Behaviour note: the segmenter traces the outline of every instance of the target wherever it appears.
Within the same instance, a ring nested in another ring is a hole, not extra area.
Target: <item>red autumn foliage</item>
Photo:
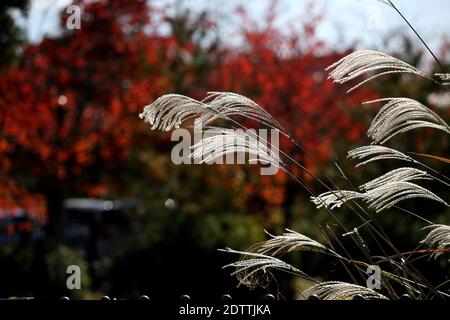
[[[83,176],[85,168],[95,164],[123,159],[134,132],[130,120],[138,111],[138,104],[129,102],[129,92],[136,89],[134,83],[139,80],[140,60],[137,52],[141,42],[148,39],[143,30],[149,22],[147,1],[114,0],[106,2],[78,2],[84,9],[82,28],[71,31],[65,30],[61,36],[53,39],[47,38],[36,45],[29,45],[25,48],[20,65],[3,71],[0,80],[1,101],[0,106],[1,135],[3,174],[11,173],[16,176],[27,175],[38,178],[36,189],[46,195],[48,211],[61,211],[63,192],[72,184],[77,184],[77,177]],[[62,23],[67,18],[63,12]],[[86,181],[86,186],[95,181]]]
[[[365,125],[352,120],[348,107],[359,106],[362,100],[375,95],[371,92],[363,89],[347,95],[344,87],[335,85],[327,78],[326,67],[346,54],[331,51],[316,37],[316,27],[322,18],[314,12],[312,7],[308,7],[309,12],[304,15],[309,19],[300,23],[300,30],[293,25],[292,31],[287,34],[274,25],[272,15],[267,16],[267,26],[258,29],[256,22],[249,22],[249,18],[241,8],[241,12],[248,25],[241,30],[245,46],[229,52],[226,60],[214,76],[217,88],[224,91],[232,91],[244,94],[256,100],[264,107],[291,132],[294,138],[298,140],[307,151],[312,153],[319,163],[328,159],[335,139],[356,140],[362,135]],[[285,141],[284,149],[293,153],[293,145]]]
[[[299,23],[300,28],[293,24],[288,34],[274,24],[273,8],[269,13],[264,27],[259,29],[256,21],[252,21],[243,8],[239,11],[245,23],[241,32],[244,46],[228,52],[226,60],[213,76],[218,90],[236,92],[249,96],[270,112],[293,136],[316,163],[322,165],[332,157],[336,141],[357,141],[363,134],[366,128],[366,123],[355,121],[351,116],[351,107],[359,107],[362,101],[375,97],[374,92],[364,88],[347,95],[344,87],[335,85],[327,78],[326,67],[341,58],[346,52],[338,53],[328,49],[316,36],[316,28],[321,19],[320,15],[316,14],[313,7],[309,6],[305,15],[308,19]],[[283,178],[263,182],[258,186],[247,186],[247,194],[254,196],[261,207],[284,204],[286,184],[290,179]],[[317,168],[310,158],[287,139],[283,139],[281,149],[293,157],[310,171],[317,174]],[[302,172],[298,172],[305,180],[311,180],[311,176]],[[262,205],[260,199],[264,199]]]
[[[314,36],[318,18],[311,14],[311,19],[301,24],[302,29],[285,34],[273,24],[274,14],[267,17],[267,27],[259,30],[250,22],[241,32],[246,44],[243,48],[227,47],[210,51],[192,39],[197,25],[191,30],[183,30],[183,20],[169,20],[177,34],[162,35],[158,33],[158,18],[165,13],[152,8],[145,0],[111,0],[98,2],[78,1],[84,11],[81,30],[66,30],[58,37],[45,39],[38,44],[25,46],[20,65],[3,69],[0,78],[0,158],[3,179],[15,179],[19,181],[32,176],[32,190],[45,195],[50,222],[57,226],[64,196],[68,189],[98,197],[109,190],[97,181],[98,173],[108,164],[122,161],[142,132],[149,133],[137,118],[137,113],[159,95],[174,91],[198,98],[211,89],[242,93],[258,101],[282,123],[317,161],[322,162],[330,157],[333,141],[337,139],[357,140],[364,128],[362,124],[351,121],[345,105],[361,101],[360,95],[368,96],[364,90],[349,96],[326,79],[324,68],[341,56],[331,52]],[[284,199],[283,191],[287,179],[280,175],[271,187],[257,192],[271,205],[280,205]],[[200,68],[196,56],[203,49],[203,56],[213,60],[221,56],[217,69]],[[4,192],[0,198],[1,206],[16,206],[18,202],[8,202]],[[300,153],[295,153],[296,158],[309,168],[313,165]],[[283,149],[290,153],[296,151],[291,144],[284,140]],[[205,74],[199,76],[199,70],[210,73],[210,82],[204,82]],[[67,17],[63,12],[60,22],[65,23]],[[20,197],[26,198],[21,190]],[[255,189],[250,185],[247,190]]]

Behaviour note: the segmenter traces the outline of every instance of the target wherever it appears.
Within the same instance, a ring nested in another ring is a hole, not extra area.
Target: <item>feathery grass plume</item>
[[[358,147],[349,151],[347,157],[353,159],[364,160],[356,165],[355,168],[377,160],[384,160],[389,159],[400,160],[409,162],[418,163],[418,162],[409,156],[397,150],[390,148],[382,146],[376,145],[370,145]]]
[[[206,125],[219,118],[226,118],[237,115],[252,119],[269,126],[275,128],[284,133],[285,129],[262,107],[252,100],[244,96],[230,92],[208,92],[207,97],[202,102],[208,104],[209,108],[208,112],[203,113],[199,120]]]
[[[378,212],[390,208],[399,202],[407,199],[416,198],[424,198],[433,200],[445,205],[448,206],[446,202],[430,191],[416,184],[410,182],[397,181],[393,182],[387,183],[377,188],[367,191],[364,198],[369,207],[374,209]]]
[[[372,76],[362,81],[347,91],[350,92],[369,81],[383,75],[395,73],[408,73],[418,75],[429,79],[429,76],[407,63],[386,54],[371,50],[362,50],[351,53],[325,69],[331,73],[328,78],[332,78],[337,83],[341,84],[357,78],[365,73],[381,70],[386,70]]]
[[[450,73],[436,73],[435,76],[439,78],[442,82],[442,85],[450,85],[450,82],[447,81],[450,81]]]
[[[420,243],[426,244],[432,248],[435,248],[441,250],[450,250],[450,226],[446,225],[438,224],[427,226],[422,229],[423,230],[432,229],[427,235]],[[445,252],[441,251],[439,252],[435,252],[431,255],[435,258],[439,257],[439,256]]]
[[[311,196],[311,201],[315,204],[317,209],[324,207],[326,207],[332,210],[340,207],[344,203],[351,200],[360,199],[364,199],[366,194],[353,191],[345,190],[332,190],[334,191],[329,191],[321,194],[316,197]]]
[[[188,119],[199,115],[200,114],[204,113],[207,106],[201,102],[186,96],[177,94],[167,94],[157,98],[152,104],[145,106],[143,112],[139,114],[139,117],[151,125],[152,130],[158,129],[164,131],[169,131],[174,128],[179,128],[182,122]]]
[[[377,0],[380,2],[392,7],[392,3],[388,0]]]
[[[266,233],[272,238],[259,244],[255,248],[257,253],[274,256],[280,255],[294,251],[312,251],[329,253],[333,255],[337,255],[335,252],[316,241],[302,234],[296,232],[292,230],[286,228],[286,232],[279,236],[275,236],[267,232]]]
[[[252,119],[270,127],[277,129],[282,133],[287,135],[286,130],[265,110],[254,101],[244,96],[230,92],[208,92],[206,98],[201,101],[182,95],[176,94],[167,94],[160,97],[149,105],[145,106],[143,112],[139,114],[139,117],[152,125],[152,130],[158,129],[165,131],[169,131],[174,128],[179,128],[182,122],[191,118],[198,117],[196,122],[197,126],[205,127],[216,119],[229,119],[233,116],[237,115]]]
[[[286,272],[307,278],[311,278],[308,275],[291,265],[277,258],[267,255],[259,253],[239,251],[228,248],[224,249],[219,249],[219,251],[230,253],[239,254],[241,255],[241,259],[235,262],[223,266],[222,269],[233,267],[237,269],[230,274],[237,277],[240,285],[244,285],[250,288],[262,287],[266,287],[272,279],[273,277],[270,271],[272,269]]]
[[[417,172],[404,172],[393,174],[388,172],[388,176],[382,176],[380,180],[376,181],[377,179],[370,181],[368,187],[363,185],[368,190],[363,193],[345,190],[336,190],[323,193],[316,197],[311,197],[311,201],[315,204],[318,209],[325,206],[331,209],[339,208],[342,204],[351,200],[361,199],[367,204],[369,208],[375,209],[376,213],[392,207],[401,201],[413,198],[427,198],[441,203],[448,206],[446,202],[430,191],[418,185],[406,181],[425,177],[421,174],[419,169]]]
[[[440,118],[437,114],[427,107],[420,103],[412,99],[406,98],[386,98],[365,102],[364,104],[386,101],[388,102],[382,107],[374,118],[367,132],[368,136],[372,139],[373,143],[378,144],[382,144],[398,134],[409,131],[416,128],[427,127],[438,129],[450,134],[450,128],[444,120]]]
[[[199,159],[201,163],[207,163],[224,156],[224,155],[238,153],[236,152],[249,153],[251,156],[248,162],[253,163],[259,160],[264,163],[269,163],[274,166],[281,169],[283,163],[279,156],[275,153],[264,143],[257,141],[257,135],[253,136],[247,131],[237,130],[222,128],[214,128],[207,131],[213,134],[216,133],[215,135],[203,138],[191,147],[193,151],[189,156],[190,158]]]
[[[334,281],[327,282],[323,282],[313,286],[306,291],[306,295],[314,294],[318,296],[321,300],[348,300],[352,299],[355,295],[361,295],[364,299],[371,300],[388,300],[387,297],[371,289],[357,285],[344,282]]]
[[[410,167],[401,167],[403,168],[398,168],[390,171],[385,174],[370,181],[364,184],[359,187],[361,191],[367,191],[375,189],[384,185],[388,183],[397,182],[406,182],[419,179],[432,180],[431,176],[425,171]]]

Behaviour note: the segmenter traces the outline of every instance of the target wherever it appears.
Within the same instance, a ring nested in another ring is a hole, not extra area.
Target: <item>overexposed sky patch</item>
[[[392,8],[376,0],[278,0],[277,7],[278,24],[282,25],[287,22],[294,23],[305,15],[305,7],[308,2],[314,2],[316,9],[324,13],[326,17],[319,26],[319,37],[335,47],[356,43],[361,47],[382,47],[383,40],[400,32],[412,33]],[[412,23],[427,42],[437,51],[442,36],[450,32],[450,24],[448,18],[450,14],[450,0],[394,0],[395,3]],[[163,0],[155,0],[151,2],[157,5],[178,3],[195,11],[207,8],[212,12],[213,16],[222,19],[220,25],[220,32],[225,35],[232,34],[238,20],[233,19],[233,13],[235,8],[240,5],[247,9],[253,19],[263,23],[266,10],[270,4],[271,0],[195,0],[191,1]],[[31,7],[28,17],[24,20],[18,18],[26,29],[28,38],[34,42],[38,41],[46,34],[54,35],[58,33],[58,13],[70,4],[72,0],[31,0]]]

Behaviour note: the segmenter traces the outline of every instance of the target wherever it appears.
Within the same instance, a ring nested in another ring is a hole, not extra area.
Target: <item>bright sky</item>
[[[279,0],[277,7],[280,25],[285,21],[294,21],[303,14],[306,3],[313,1],[316,5],[316,9],[326,13],[326,18],[322,23],[319,29],[319,37],[336,46],[357,41],[360,47],[371,48],[382,48],[382,39],[399,31],[409,32],[405,24],[392,8],[376,0]],[[392,0],[400,9],[434,50],[438,49],[439,41],[444,34],[450,34],[450,0]],[[43,34],[54,34],[58,29],[58,11],[70,4],[72,0],[31,0],[31,9],[25,24],[28,36],[33,41],[39,41]],[[271,0],[186,0],[180,1],[184,6],[188,6],[197,11],[206,7],[219,16],[230,15],[238,4],[244,6],[255,20],[262,17]],[[226,20],[222,26],[223,32],[231,31],[233,26],[232,18]],[[173,3],[177,0],[155,0],[151,3],[162,4]]]

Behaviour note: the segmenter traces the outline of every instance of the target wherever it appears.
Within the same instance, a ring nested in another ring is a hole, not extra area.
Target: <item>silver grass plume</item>
[[[447,81],[450,81],[450,73],[436,73],[435,76],[439,78],[442,82],[442,85],[450,85],[450,82]]]
[[[289,229],[286,229],[286,232],[279,236],[272,235],[266,231],[266,233],[272,238],[268,240],[259,244],[255,248],[257,253],[274,256],[280,255],[291,252],[296,251],[312,251],[329,253],[333,255],[337,255],[336,253],[318,242],[304,235]]]
[[[335,281],[330,281],[328,282],[323,282],[313,286],[306,291],[306,295],[314,294],[318,296],[320,300],[351,300],[354,296],[359,295],[368,300],[388,300],[387,297],[371,289],[357,285],[343,282]]]
[[[392,7],[392,3],[388,0],[378,0],[378,1],[387,5],[391,7]]]
[[[284,133],[285,129],[262,107],[252,100],[244,96],[230,92],[208,92],[207,97],[202,102],[207,104],[209,108],[208,112],[203,113],[199,120],[202,123],[206,125],[219,118],[227,119],[235,115],[241,116],[258,121],[273,128],[275,128]]]
[[[450,134],[450,128],[443,119],[430,109],[422,104],[412,99],[406,98],[386,98],[365,102],[365,104],[386,101],[387,102],[379,111],[373,120],[370,127],[367,132],[368,136],[372,139],[373,143],[378,144],[382,144],[398,134],[422,127],[428,127],[438,129]]]
[[[376,212],[380,212],[384,210],[392,207],[401,201],[413,198],[424,198],[433,200],[448,206],[446,202],[430,191],[420,186],[410,182],[400,180],[395,178],[402,178],[406,180],[417,179],[418,173],[410,174],[403,174],[391,177],[393,180],[389,182],[389,178],[383,177],[383,180],[388,180],[384,183],[380,183],[378,187],[374,188],[370,188],[364,193],[354,192],[356,191],[340,190],[328,191],[316,197],[311,197],[311,201],[315,204],[318,209],[324,206],[332,210],[341,206],[342,204],[355,199],[361,199],[367,204],[369,208],[375,209]],[[377,180],[372,185],[378,185]]]
[[[421,179],[430,180],[432,179],[430,175],[425,171],[410,167],[401,167],[403,168],[398,168],[390,171],[385,174],[370,181],[364,184],[359,187],[362,191],[367,191],[375,189],[381,187],[387,183],[398,182],[404,182]]]
[[[352,53],[348,55],[326,68],[326,70],[330,72],[329,78],[333,78],[334,82],[342,84],[354,79],[366,73],[381,70],[383,71],[376,74],[362,81],[347,91],[350,92],[369,81],[383,75],[395,73],[408,73],[417,75],[428,78],[429,76],[407,63],[386,54],[371,50],[360,50]]]
[[[387,183],[377,188],[367,191],[364,198],[369,207],[374,209],[378,212],[390,208],[399,202],[407,199],[416,198],[424,198],[433,200],[445,205],[448,206],[446,202],[430,191],[416,184],[410,182],[397,181],[393,182]]]
[[[156,99],[154,102],[149,105],[145,106],[143,112],[139,114],[139,117],[151,125],[152,130],[158,129],[164,131],[169,131],[174,128],[179,128],[182,122],[190,118],[192,118],[206,111],[207,106],[200,102],[187,96],[176,94],[166,94]]]
[[[426,244],[432,248],[435,248],[441,250],[450,250],[450,226],[446,225],[438,224],[434,224],[429,226],[424,227],[422,230],[431,230],[427,235],[420,243]],[[439,257],[443,252],[435,252],[431,255],[435,258]]]
[[[251,157],[248,162],[253,163],[259,160],[264,163],[269,163],[274,166],[281,169],[283,163],[279,156],[270,149],[266,144],[257,140],[256,132],[254,136],[247,131],[237,130],[222,128],[214,128],[207,131],[211,133],[217,133],[212,136],[206,137],[202,139],[191,147],[193,151],[189,156],[190,158],[199,159],[199,163],[207,163],[224,156],[224,155],[238,153],[249,153]]]
[[[316,197],[311,196],[311,201],[315,204],[317,209],[324,207],[328,208],[332,210],[340,207],[344,203],[351,200],[362,199],[366,196],[364,193],[346,190],[332,190],[334,191],[329,191],[321,194]]]
[[[198,117],[196,124],[204,127],[217,119],[224,119],[229,120],[233,116],[238,115],[246,118],[255,120],[278,130],[285,135],[287,135],[286,130],[265,110],[255,102],[248,98],[238,94],[229,92],[208,92],[206,98],[201,101],[182,95],[176,94],[167,94],[160,97],[149,105],[145,106],[143,112],[139,114],[139,117],[151,125],[152,130],[158,129],[165,131],[169,131],[174,128],[179,128],[183,121],[192,118]]]
[[[348,152],[348,158],[353,159],[364,160],[358,164],[354,167],[358,167],[364,165],[373,161],[380,160],[392,159],[405,161],[409,162],[418,163],[418,162],[409,156],[397,150],[383,146],[373,145],[363,146],[353,149]]]
[[[291,265],[277,258],[259,253],[239,251],[228,248],[219,251],[230,253],[241,254],[241,260],[226,265],[222,267],[223,269],[228,268],[236,268],[236,270],[231,273],[232,276],[236,276],[240,284],[244,285],[250,288],[262,287],[266,287],[273,277],[270,271],[272,269],[278,270],[304,277],[309,278],[305,273]]]

